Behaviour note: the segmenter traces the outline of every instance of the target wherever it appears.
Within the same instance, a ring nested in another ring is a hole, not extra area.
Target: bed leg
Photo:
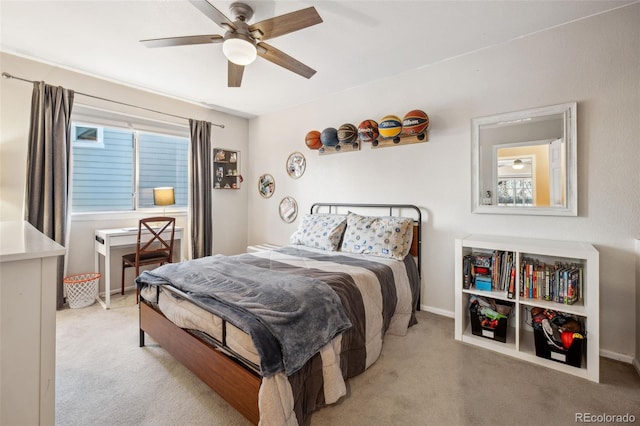
[[[139,347],[144,347],[145,345],[145,334],[143,330],[141,328],[139,331]]]

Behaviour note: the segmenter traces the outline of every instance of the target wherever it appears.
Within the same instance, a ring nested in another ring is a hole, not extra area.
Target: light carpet
[[[576,424],[576,415],[632,415],[640,423],[640,378],[631,365],[601,358],[601,380],[599,384],[455,341],[453,337],[454,319],[419,311],[417,325],[411,328],[406,337],[386,336],[381,358],[361,375],[348,381],[348,395],[335,405],[321,409],[311,416],[310,426],[333,425],[560,425]],[[245,425],[249,423],[194,375],[149,338],[145,348],[138,347],[138,311],[134,295],[112,297],[112,309],[106,311],[98,304],[78,309],[64,309],[57,313],[56,406],[56,425]]]

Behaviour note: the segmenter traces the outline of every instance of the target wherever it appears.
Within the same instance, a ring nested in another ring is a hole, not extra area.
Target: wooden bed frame
[[[190,370],[245,417],[254,424],[258,424],[260,417],[258,402],[258,394],[262,379],[257,373],[198,336],[175,325],[151,304],[140,297],[139,309],[140,347],[145,346],[145,333],[147,334],[182,364]],[[316,203],[311,208],[311,213],[319,213],[321,209],[328,208],[330,212],[340,208],[380,208],[389,209],[389,215],[404,209],[411,209],[418,213],[414,223],[414,236],[410,254],[417,258],[419,276],[421,276],[421,213],[419,208],[413,205],[393,204],[366,204]],[[418,295],[418,310],[420,305],[420,299]]]
[[[144,346],[144,332],[149,335],[178,361],[190,370],[237,410],[253,423],[259,424],[258,393],[262,379],[254,372],[220,351],[197,336],[175,325],[146,301],[142,297],[139,304],[140,332],[140,347]]]

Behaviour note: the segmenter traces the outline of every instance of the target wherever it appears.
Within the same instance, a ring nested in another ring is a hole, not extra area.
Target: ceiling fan
[[[141,40],[144,45],[150,48],[215,43],[223,43],[223,51],[228,60],[228,87],[240,87],[245,66],[253,62],[258,56],[300,75],[308,79],[315,75],[316,71],[263,41],[296,31],[323,22],[321,18],[314,7],[311,7],[275,17],[250,25],[246,23],[253,17],[253,9],[245,3],[235,2],[230,5],[230,12],[236,18],[233,22],[215,7],[205,0],[189,0],[196,8],[221,27],[226,30],[224,36],[215,34],[173,37]]]

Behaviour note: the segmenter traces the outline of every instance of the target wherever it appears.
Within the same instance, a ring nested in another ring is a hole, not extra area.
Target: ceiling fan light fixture
[[[518,170],[523,169],[524,167],[524,163],[519,159],[515,159],[517,160],[513,161],[512,168]]]
[[[223,44],[223,52],[227,59],[235,64],[244,66],[252,63],[256,59],[257,55],[256,46],[251,42],[240,36],[236,35],[233,37],[226,38]]]

